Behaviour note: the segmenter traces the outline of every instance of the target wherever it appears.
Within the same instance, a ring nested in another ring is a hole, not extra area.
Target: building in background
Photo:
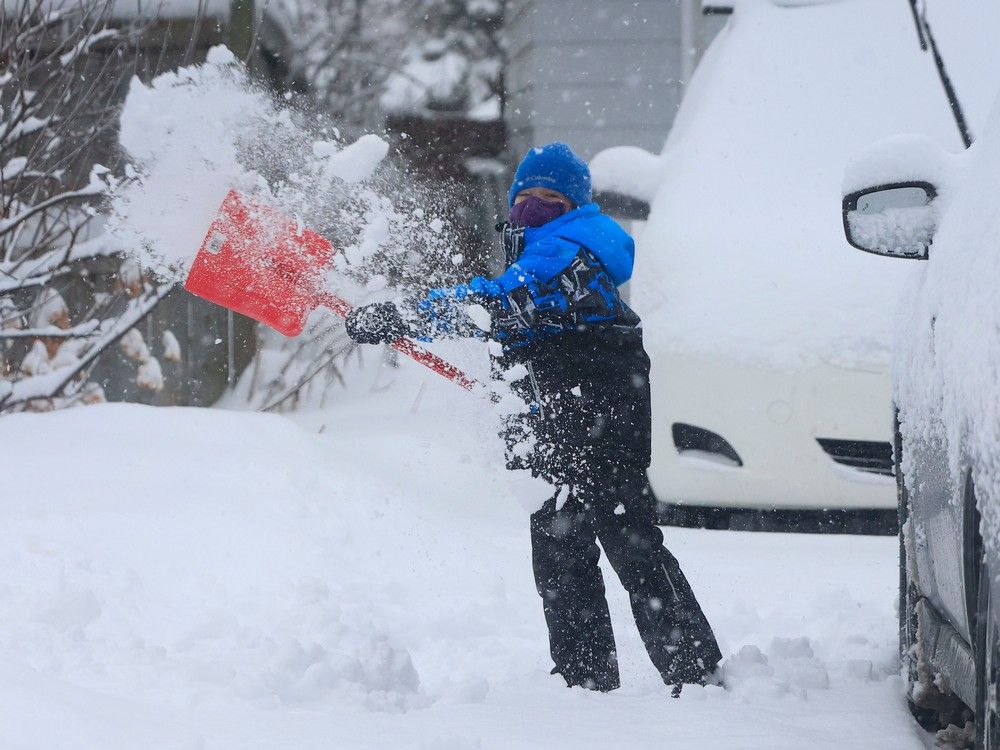
[[[508,124],[510,160],[515,161],[533,144],[565,139],[588,160],[607,146],[634,145],[658,154],[671,125],[687,81],[702,51],[721,26],[724,19],[701,15],[700,0],[510,0],[506,8],[505,33],[507,48],[505,120]]]

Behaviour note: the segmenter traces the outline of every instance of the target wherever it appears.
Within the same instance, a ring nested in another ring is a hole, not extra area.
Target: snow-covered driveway
[[[727,654],[729,690],[689,688],[674,702],[646,659],[616,578],[606,570],[622,666],[623,689],[606,695],[567,689],[550,676],[544,625],[530,570],[526,505],[541,499],[544,488],[501,471],[484,415],[435,383],[416,402],[412,388],[352,399],[349,406],[296,419],[249,413],[107,405],[48,415],[16,415],[0,420],[3,490],[0,502],[0,749],[199,750],[270,748],[461,750],[591,748],[922,748],[926,744],[903,706],[894,666],[896,551],[894,539],[666,530],[667,542],[691,578]]]

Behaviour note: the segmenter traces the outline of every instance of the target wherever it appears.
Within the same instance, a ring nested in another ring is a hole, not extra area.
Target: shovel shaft
[[[401,338],[391,343],[392,347],[398,351],[471,392],[478,391],[488,394],[488,389],[476,380],[466,375],[463,371],[407,338]],[[325,293],[319,298],[318,302],[343,317],[347,316],[353,308],[351,304],[336,295]]]
[[[247,196],[233,190],[225,198],[199,249],[185,283],[189,291],[210,301],[259,321],[290,337],[301,333],[309,313],[319,304],[346,318],[353,306],[338,296],[317,292],[316,283],[328,270],[335,251],[329,240],[255,197]],[[490,390],[457,368],[408,339],[403,338],[390,344],[397,350],[468,390],[490,395]]]

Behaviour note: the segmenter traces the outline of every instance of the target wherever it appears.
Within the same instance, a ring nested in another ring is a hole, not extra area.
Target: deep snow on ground
[[[387,391],[385,371],[361,384],[339,406],[295,419],[246,412],[107,405],[45,415],[13,415],[0,420],[6,486],[0,500],[0,747],[201,750],[268,748],[463,750],[503,748],[905,748],[925,746],[903,705],[895,664],[895,539],[666,530],[667,542],[692,580],[728,656],[727,690],[690,688],[673,701],[645,657],[617,579],[606,569],[625,687],[607,696],[568,689],[550,675],[544,624],[530,569],[527,510],[544,498],[545,487],[502,471],[483,405],[406,362]]]

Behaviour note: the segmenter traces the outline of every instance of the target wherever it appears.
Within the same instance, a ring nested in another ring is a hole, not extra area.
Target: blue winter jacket
[[[431,290],[416,306],[419,332],[424,339],[474,335],[494,338],[509,348],[520,346],[536,339],[578,329],[582,326],[637,325],[639,320],[620,298],[616,288],[631,277],[634,259],[634,242],[627,232],[611,218],[601,213],[597,204],[589,202],[544,225],[524,229],[524,252],[497,278],[475,277],[466,283],[451,287]],[[482,304],[490,313],[493,327],[488,334],[472,324],[466,313],[471,304]]]
[[[495,279],[477,277],[464,284],[432,291],[408,307],[413,333],[427,338],[473,336],[501,342],[502,352],[492,352],[495,372],[505,380],[522,367],[524,374],[510,382],[511,389],[529,408],[506,416],[503,421],[509,467],[527,469],[557,485],[580,481],[580,471],[626,465],[645,468],[650,458],[649,361],[643,347],[639,317],[621,300],[617,287],[632,276],[634,242],[620,226],[590,202],[542,226],[524,230],[524,251]],[[476,304],[489,313],[488,321],[483,310],[471,311]]]

